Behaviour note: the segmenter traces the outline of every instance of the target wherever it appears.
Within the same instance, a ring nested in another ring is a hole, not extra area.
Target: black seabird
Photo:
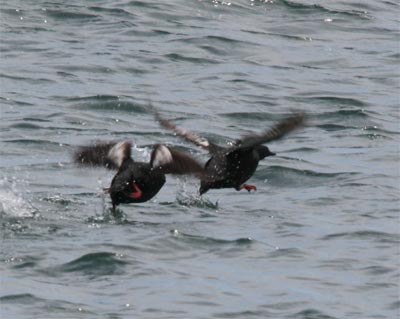
[[[213,188],[234,188],[238,191],[244,189],[249,191],[256,190],[256,186],[244,183],[254,174],[259,162],[266,157],[275,155],[267,146],[261,145],[268,142],[282,138],[286,134],[303,125],[306,117],[301,113],[295,114],[281,121],[270,129],[265,131],[260,134],[253,134],[247,135],[233,142],[231,146],[225,147],[219,146],[196,134],[185,129],[178,127],[170,121],[162,118],[158,112],[155,113],[156,118],[163,127],[172,130],[178,135],[200,147],[210,152],[211,158],[205,163],[204,172],[201,177],[200,195]]]
[[[199,176],[203,170],[202,166],[190,155],[167,146],[160,144],[155,145],[152,151],[150,162],[137,162],[132,159],[131,154],[131,143],[128,141],[117,142],[112,142],[108,143],[100,142],[92,145],[80,147],[74,154],[74,161],[79,164],[97,166],[103,166],[110,169],[117,169],[118,171],[112,180],[111,185],[107,190],[109,192],[112,202],[112,210],[114,214],[116,206],[122,203],[135,203],[146,202],[155,196],[166,182],[166,174],[193,174]]]

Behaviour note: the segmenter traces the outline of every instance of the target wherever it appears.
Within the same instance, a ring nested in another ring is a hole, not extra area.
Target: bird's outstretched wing
[[[173,131],[179,136],[192,143],[212,153],[216,152],[222,149],[221,147],[209,141],[205,138],[198,135],[186,129],[177,126],[170,121],[164,118],[157,112],[155,112],[155,117],[162,127]]]
[[[251,134],[243,136],[243,137],[235,142],[235,146],[232,147],[232,149],[245,148],[249,148],[254,147],[258,145],[264,144],[281,138],[290,132],[304,125],[305,121],[305,117],[304,113],[297,113],[281,121],[275,125],[271,128],[265,131],[260,134]]]
[[[157,144],[154,148],[151,155],[150,165],[156,169],[158,168],[162,169],[164,173],[169,174],[193,174],[199,176],[203,173],[203,166],[195,159],[189,154],[161,144]]]
[[[123,162],[127,159],[131,158],[131,143],[128,141],[123,141],[121,142],[97,142],[91,145],[82,146],[74,153],[73,158],[75,163],[83,165],[92,166],[101,166],[105,167],[109,169],[116,169],[120,168]]]

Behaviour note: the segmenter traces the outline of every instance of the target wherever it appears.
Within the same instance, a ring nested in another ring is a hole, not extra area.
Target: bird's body
[[[118,170],[112,181],[110,186],[107,190],[111,198],[114,212],[117,205],[123,203],[139,203],[148,201],[156,195],[166,182],[166,174],[200,174],[203,170],[201,165],[188,154],[160,144],[156,145],[151,154],[151,158],[150,162],[136,162],[131,157],[131,144],[127,141],[116,143],[97,143],[93,145],[85,146],[81,147],[75,154],[75,162],[84,165],[105,166],[105,167]]]
[[[227,154],[224,150],[214,153],[210,159],[206,162],[204,175],[201,180],[200,193],[202,194],[213,188],[217,189],[222,188],[235,188],[236,190],[240,190],[242,185],[253,175],[258,165],[260,157],[256,150],[252,149],[247,149]]]
[[[297,114],[280,122],[271,129],[258,134],[252,134],[245,136],[240,139],[235,141],[232,146],[224,147],[215,144],[185,129],[178,127],[171,122],[163,118],[156,112],[156,118],[162,126],[173,131],[178,135],[200,147],[207,150],[210,154],[210,158],[206,163],[203,174],[201,178],[200,194],[203,194],[210,189],[227,188],[234,188],[237,190],[245,189],[249,191],[256,190],[256,187],[245,183],[255,172],[260,160],[276,154],[271,152],[267,146],[261,145],[273,140],[279,139],[289,132],[302,125],[304,121],[304,114]]]
[[[148,201],[156,195],[166,182],[166,177],[160,168],[152,168],[149,163],[135,162],[132,160],[128,160],[114,177],[108,190],[114,206],[116,206],[122,203],[139,203]]]

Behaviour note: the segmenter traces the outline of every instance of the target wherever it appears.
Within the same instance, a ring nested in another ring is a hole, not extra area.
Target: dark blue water
[[[399,6],[398,1],[254,1],[96,1],[6,1],[1,2],[0,111],[0,195],[1,247],[0,318],[399,318],[399,206],[399,104],[400,59]],[[207,154],[158,127],[148,106],[151,102],[166,117],[221,144],[253,131],[260,132],[297,109],[309,114],[308,126],[269,146],[278,156],[264,160],[250,181],[259,189],[251,194],[228,189],[211,191],[199,199],[197,180],[170,177],[156,198],[144,204],[121,205],[121,216],[115,220],[109,213],[110,201],[100,190],[108,186],[114,173],[101,169],[83,169],[71,163],[71,155],[77,146],[97,140],[130,139],[135,145],[133,153],[137,160],[148,159],[152,144],[162,142],[181,146],[205,162]]]

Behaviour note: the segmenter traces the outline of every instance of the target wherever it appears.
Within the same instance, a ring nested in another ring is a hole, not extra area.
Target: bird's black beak
[[[275,156],[276,154],[277,153],[269,152],[270,153],[266,155],[269,156]]]

